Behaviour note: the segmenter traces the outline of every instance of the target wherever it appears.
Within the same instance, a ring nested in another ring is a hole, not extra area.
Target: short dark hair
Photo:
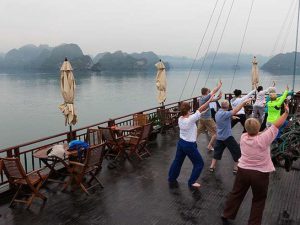
[[[242,93],[242,91],[238,89],[235,89],[234,92],[233,92],[236,97],[240,96]]]
[[[205,87],[204,87],[201,89],[201,93],[202,95],[206,95],[209,89]]]
[[[257,88],[257,92],[259,92],[263,90],[263,87],[262,86],[258,86]]]
[[[188,114],[191,108],[190,104],[187,102],[182,102],[180,105],[180,107],[181,115],[184,116]]]

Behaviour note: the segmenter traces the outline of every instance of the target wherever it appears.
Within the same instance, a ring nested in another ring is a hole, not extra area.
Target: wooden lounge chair
[[[115,160],[124,153],[125,155],[125,145],[126,143],[124,139],[124,136],[117,134],[112,128],[108,127],[99,127],[99,128],[101,131],[107,147],[108,147],[108,151],[105,154],[106,157],[112,157],[114,161]]]
[[[147,148],[146,147],[148,141],[152,128],[152,124],[150,123],[148,123],[141,128],[141,131],[138,136],[130,136],[130,138],[128,142],[129,146],[130,155],[135,154],[140,160],[144,159],[142,157],[146,155],[151,155]]]
[[[98,185],[102,188],[103,188],[103,186],[97,176],[100,172],[101,171],[104,154],[103,150],[104,148],[104,144],[100,144],[98,145],[94,145],[90,147],[87,151],[86,157],[84,162],[80,163],[75,161],[71,161],[69,162],[70,166],[69,171],[70,172],[69,177],[62,190],[66,190],[70,184],[74,181],[74,183],[80,187],[85,193],[89,195],[89,194],[88,190]],[[90,185],[94,180],[96,181],[94,185]],[[90,178],[86,179],[87,176],[90,176]]]
[[[42,175],[39,170],[30,172],[26,174],[26,173],[21,163],[19,158],[2,158],[3,169],[5,174],[8,179],[9,183],[14,186],[16,186],[17,190],[9,206],[10,207],[12,207],[14,202],[24,203],[26,204],[28,209],[31,206],[32,202],[35,197],[41,198],[44,202],[48,199],[41,193],[40,194],[40,189],[43,183],[47,176],[48,175]],[[27,186],[30,191],[30,196],[27,200],[17,199],[18,196],[23,187],[24,187]]]
[[[178,119],[176,115],[168,110],[169,109],[157,109],[157,116],[160,121],[161,125],[161,133],[165,133],[165,131],[170,129],[172,128],[176,133],[176,129],[175,128],[177,124],[177,119]]]

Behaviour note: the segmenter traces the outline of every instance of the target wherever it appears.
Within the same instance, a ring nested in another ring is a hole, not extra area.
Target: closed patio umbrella
[[[65,60],[61,67],[60,71],[61,73],[61,80],[60,84],[61,88],[61,92],[64,100],[64,103],[59,106],[60,111],[61,110],[65,117],[65,125],[69,124],[71,130],[71,125],[75,125],[77,121],[77,116],[75,112],[74,103],[75,87],[76,89],[75,80],[73,74],[73,70],[71,65],[69,61],[68,61],[66,57]]]
[[[259,83],[259,78],[258,67],[258,63],[255,55],[252,62],[252,90],[256,88],[256,87]]]
[[[163,105],[166,99],[166,90],[167,82],[166,75],[165,66],[161,60],[159,62],[155,64],[155,65],[157,69],[156,81],[156,85],[158,92],[157,101],[158,99],[159,104],[161,104]]]

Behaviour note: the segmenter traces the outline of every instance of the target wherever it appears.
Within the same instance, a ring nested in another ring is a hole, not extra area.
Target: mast
[[[296,39],[295,51],[294,60],[294,64],[293,77],[293,81],[292,90],[294,91],[295,82],[296,70],[297,53],[298,47],[298,40],[299,24],[300,8],[300,0],[299,0],[298,7],[298,13],[297,24]]]

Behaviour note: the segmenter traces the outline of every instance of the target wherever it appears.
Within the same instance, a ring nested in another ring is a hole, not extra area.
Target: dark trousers
[[[193,164],[193,169],[190,177],[188,181],[188,185],[191,186],[199,177],[203,168],[204,164],[203,160],[197,148],[197,146],[196,142],[188,142],[181,139],[180,139],[177,144],[177,150],[175,158],[170,168],[169,173],[169,182],[175,182],[178,177],[179,176],[182,165],[186,156],[190,159]]]
[[[228,148],[231,154],[234,161],[237,162],[238,162],[238,160],[241,156],[241,152],[239,144],[236,141],[232,135],[225,140],[216,140],[216,142],[214,148],[214,154],[213,158],[217,160],[221,160],[223,153],[226,147]]]
[[[246,115],[244,114],[238,114],[234,116],[239,117],[239,119],[232,119],[231,125],[232,129],[237,123],[241,123],[241,124],[243,127],[243,133],[247,132],[246,131],[244,125],[245,127]]]
[[[268,187],[269,181],[269,173],[265,173],[258,171],[239,168],[237,174],[233,188],[228,197],[223,214],[223,217],[230,219],[235,219],[240,206],[249,188],[251,188],[253,195],[250,216],[248,221],[248,225],[261,225],[264,207],[265,207],[265,203],[267,196]]]
[[[215,118],[216,112],[214,108],[209,109],[211,110],[211,115],[214,121],[215,121]]]
[[[264,119],[261,125],[260,132],[265,130],[266,128],[266,124],[268,116],[268,113],[265,113]]]

